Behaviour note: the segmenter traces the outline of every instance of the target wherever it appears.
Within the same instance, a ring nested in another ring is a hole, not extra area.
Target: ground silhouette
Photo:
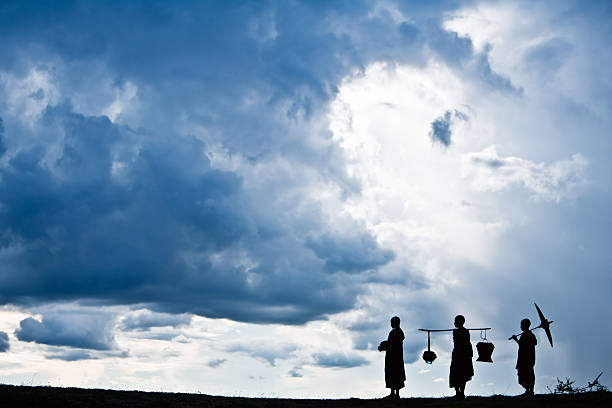
[[[343,399],[331,400],[227,397],[198,394],[166,393],[69,388],[41,387],[0,385],[0,402],[3,408],[35,408],[39,407],[60,408],[68,407],[91,408],[116,407],[129,408],[194,408],[198,407],[215,408],[240,408],[244,407],[265,408],[309,408],[313,407],[346,408],[350,407],[367,408],[383,407],[430,408],[457,407],[482,408],[486,407],[501,408],[531,407],[545,408],[596,407],[612,405],[612,392],[592,392],[569,395],[542,394],[527,398],[506,396],[477,397],[469,396],[462,401],[451,398],[404,398],[395,400],[381,399]]]

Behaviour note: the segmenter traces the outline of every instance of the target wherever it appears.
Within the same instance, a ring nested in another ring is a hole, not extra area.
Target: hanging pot
[[[423,354],[423,358],[426,363],[428,364],[432,364],[433,362],[437,357],[434,351],[426,350]]]
[[[435,353],[436,352],[431,351],[430,348],[431,343],[430,340],[430,331],[427,331],[428,335],[428,347],[426,351],[425,350],[422,357],[427,364],[432,364],[433,362],[437,357]]]
[[[484,341],[480,341],[476,346],[478,354],[478,357],[476,361],[484,362],[488,362],[492,363],[493,362],[491,358],[494,348],[494,347],[493,343]]]

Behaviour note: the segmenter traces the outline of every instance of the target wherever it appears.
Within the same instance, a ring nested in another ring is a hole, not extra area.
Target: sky
[[[612,308],[612,192],[610,186],[612,147],[612,4],[604,1],[287,1],[56,1],[2,1],[0,9],[0,383],[183,392],[236,396],[311,398],[384,397],[384,357],[376,348],[388,335],[392,315],[401,317],[407,380],[402,396],[449,396],[450,333],[432,334],[432,347],[439,359],[427,366],[420,357],[428,340],[417,328],[450,328],[457,313],[466,316],[466,327],[491,327],[485,338],[494,343],[493,364],[477,362],[466,394],[522,394],[516,378],[516,344],[508,340],[526,316],[537,325],[536,301],[552,324],[554,348],[537,329],[536,392],[544,392],[566,376],[584,385],[602,371],[601,383],[612,385],[611,329],[606,315]],[[474,346],[484,333],[470,332]]]

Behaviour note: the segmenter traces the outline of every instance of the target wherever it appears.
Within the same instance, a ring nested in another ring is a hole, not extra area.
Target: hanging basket
[[[478,357],[476,361],[483,362],[488,362],[492,363],[493,362],[491,357],[494,349],[494,347],[493,343],[484,341],[480,341],[476,346],[478,354]]]

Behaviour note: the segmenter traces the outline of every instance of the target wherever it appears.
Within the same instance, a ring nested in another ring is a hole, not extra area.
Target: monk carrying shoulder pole
[[[479,355],[476,361],[485,362],[493,362],[491,357],[494,347],[493,343],[487,341],[486,336],[486,331],[492,329],[489,327],[487,328],[466,328],[466,330],[476,330],[481,331],[481,338],[483,341],[479,342],[476,346]],[[417,329],[420,331],[427,332],[428,336],[428,346],[422,357],[427,364],[432,364],[437,357],[435,353],[430,350],[430,332],[451,332],[455,329]]]

